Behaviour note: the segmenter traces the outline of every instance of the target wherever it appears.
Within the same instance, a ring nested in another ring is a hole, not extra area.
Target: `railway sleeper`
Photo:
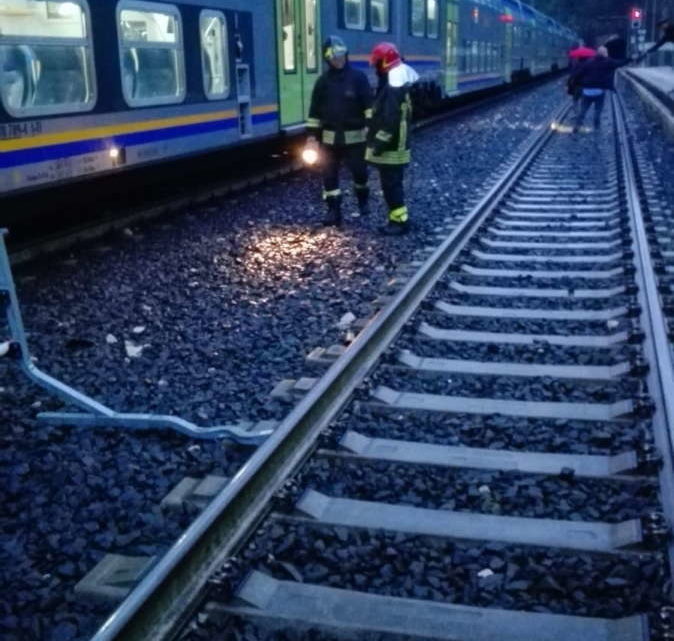
[[[441,412],[448,414],[491,415],[495,414],[507,416],[548,419],[608,421],[624,417],[637,416],[641,418],[649,418],[653,411],[648,405],[632,399],[627,399],[607,404],[589,403],[546,402],[507,400],[484,398],[452,396],[400,391],[386,386],[380,386],[371,392],[373,402],[378,402],[384,407],[396,410],[421,410]]]
[[[631,547],[647,546],[641,520],[633,519],[619,523],[585,522],[523,517],[515,517],[423,508],[344,498],[331,497],[311,489],[305,491],[295,506],[295,512],[327,526],[379,529],[408,534],[464,540],[485,541],[540,547],[608,553]]]
[[[637,615],[615,620],[576,616],[502,610],[467,606],[415,599],[379,595],[312,584],[278,580],[259,571],[252,571],[237,591],[235,603],[227,604],[213,603],[209,610],[224,616],[237,616],[268,619],[277,624],[282,621],[305,626],[317,625],[344,632],[408,635],[412,638],[452,641],[528,641],[535,629],[535,641],[589,641],[646,641],[648,637],[648,623],[645,617]]]
[[[561,270],[538,270],[500,269],[479,268],[469,264],[463,264],[460,269],[464,272],[473,276],[478,276],[488,278],[497,278],[501,277],[512,278],[530,278],[563,279],[578,278],[598,280],[616,278],[625,275],[625,270],[622,266],[606,270],[580,270],[576,271],[572,270],[565,271]]]
[[[562,298],[609,299],[626,294],[633,295],[637,294],[636,285],[630,285],[614,287],[610,289],[575,289],[571,288],[557,289],[528,288],[516,287],[493,287],[465,285],[456,281],[451,281],[449,285],[451,289],[461,294],[481,296],[491,296],[525,298]]]
[[[604,336],[593,335],[583,336],[577,336],[510,333],[503,333],[461,330],[449,330],[435,327],[427,322],[422,322],[419,326],[418,333],[422,336],[433,340],[518,345],[534,345],[538,343],[560,346],[583,347],[610,347],[625,342],[631,342],[631,335],[627,330]],[[640,342],[644,337],[637,336]]]
[[[422,357],[408,350],[400,350],[397,355],[396,359],[398,363],[408,369],[424,373],[445,375],[454,374],[464,374],[490,376],[506,376],[530,378],[539,378],[543,377],[567,379],[578,381],[608,381],[627,376],[634,376],[641,377],[648,373],[635,363],[624,362],[611,366],[569,365],[548,365],[532,363],[520,363],[493,361],[483,361]]]

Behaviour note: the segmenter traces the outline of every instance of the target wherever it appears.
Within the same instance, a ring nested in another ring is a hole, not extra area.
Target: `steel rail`
[[[159,641],[166,638],[183,618],[183,613],[193,607],[208,578],[266,512],[269,501],[284,481],[309,453],[319,435],[335,417],[384,351],[486,219],[492,213],[545,146],[553,133],[552,124],[561,120],[570,108],[564,104],[544,126],[543,130],[531,134],[523,152],[475,207],[426,261],[420,269],[386,307],[377,314],[345,352],[280,424],[276,430],[191,525],[105,622],[90,641]]]
[[[612,99],[612,108],[617,130],[617,145],[622,166],[626,203],[628,207],[633,236],[634,261],[640,286],[638,299],[642,308],[641,325],[645,332],[644,352],[646,361],[653,364],[647,378],[649,392],[657,407],[652,422],[656,444],[662,454],[664,463],[660,476],[663,510],[670,524],[674,523],[674,364],[665,315],[662,306],[644,221],[638,179],[638,169],[632,155],[632,144],[625,118],[625,108],[621,98],[615,94]],[[670,573],[674,573],[674,543],[670,543],[669,552]]]

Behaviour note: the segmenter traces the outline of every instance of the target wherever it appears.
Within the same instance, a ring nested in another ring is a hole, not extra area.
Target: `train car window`
[[[370,18],[372,30],[376,32],[388,32],[390,27],[390,0],[371,0]]]
[[[226,17],[219,11],[203,10],[200,15],[200,22],[202,57],[202,64],[205,95],[211,100],[228,98],[230,92],[230,77]]]
[[[447,24],[447,67],[455,67],[457,64],[457,46],[458,24],[453,20]]]
[[[411,33],[413,36],[422,37],[425,35],[425,0],[411,0],[411,11],[410,15],[411,21]]]
[[[96,99],[96,87],[88,5],[85,0],[61,1],[31,0],[1,0],[0,5],[0,95],[6,111],[15,118],[88,111],[94,107]]]
[[[347,29],[364,30],[366,22],[365,4],[365,0],[344,0],[344,21]]]
[[[123,94],[128,105],[134,107],[164,104],[172,104],[182,102],[185,96],[185,78],[181,21],[178,9],[172,5],[126,0],[121,0],[117,7]]]
[[[318,21],[316,0],[305,0],[305,40],[306,44],[305,49],[305,62],[307,71],[313,72],[318,70],[318,56],[317,51],[318,47],[317,38],[317,21]]]
[[[438,38],[439,34],[438,0],[427,0],[427,5],[426,7],[427,11],[426,18],[427,36],[430,38]]]
[[[285,73],[294,73],[296,70],[295,51],[296,29],[296,20],[295,15],[294,0],[282,0],[281,5],[281,19],[283,38],[283,69]]]

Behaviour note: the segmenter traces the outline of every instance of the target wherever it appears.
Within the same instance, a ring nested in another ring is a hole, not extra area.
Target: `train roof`
[[[534,21],[544,24],[554,32],[569,38],[577,38],[576,34],[570,29],[557,21],[520,0],[501,0],[501,6],[505,9],[509,9],[512,13],[514,17],[522,19]]]

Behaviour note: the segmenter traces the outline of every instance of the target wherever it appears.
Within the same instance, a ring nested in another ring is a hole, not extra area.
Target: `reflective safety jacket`
[[[342,70],[330,68],[318,79],[313,91],[308,121],[309,133],[321,140],[323,144],[343,146],[364,143],[366,139],[366,126],[373,100],[372,90],[366,75],[362,72],[351,67],[348,62]]]
[[[418,80],[418,74],[409,66],[401,64],[390,71],[385,83],[381,86],[374,103],[367,139],[366,161],[376,164],[399,165],[409,164],[411,158],[409,138],[409,133],[412,114],[412,106],[410,94],[411,85]]]

